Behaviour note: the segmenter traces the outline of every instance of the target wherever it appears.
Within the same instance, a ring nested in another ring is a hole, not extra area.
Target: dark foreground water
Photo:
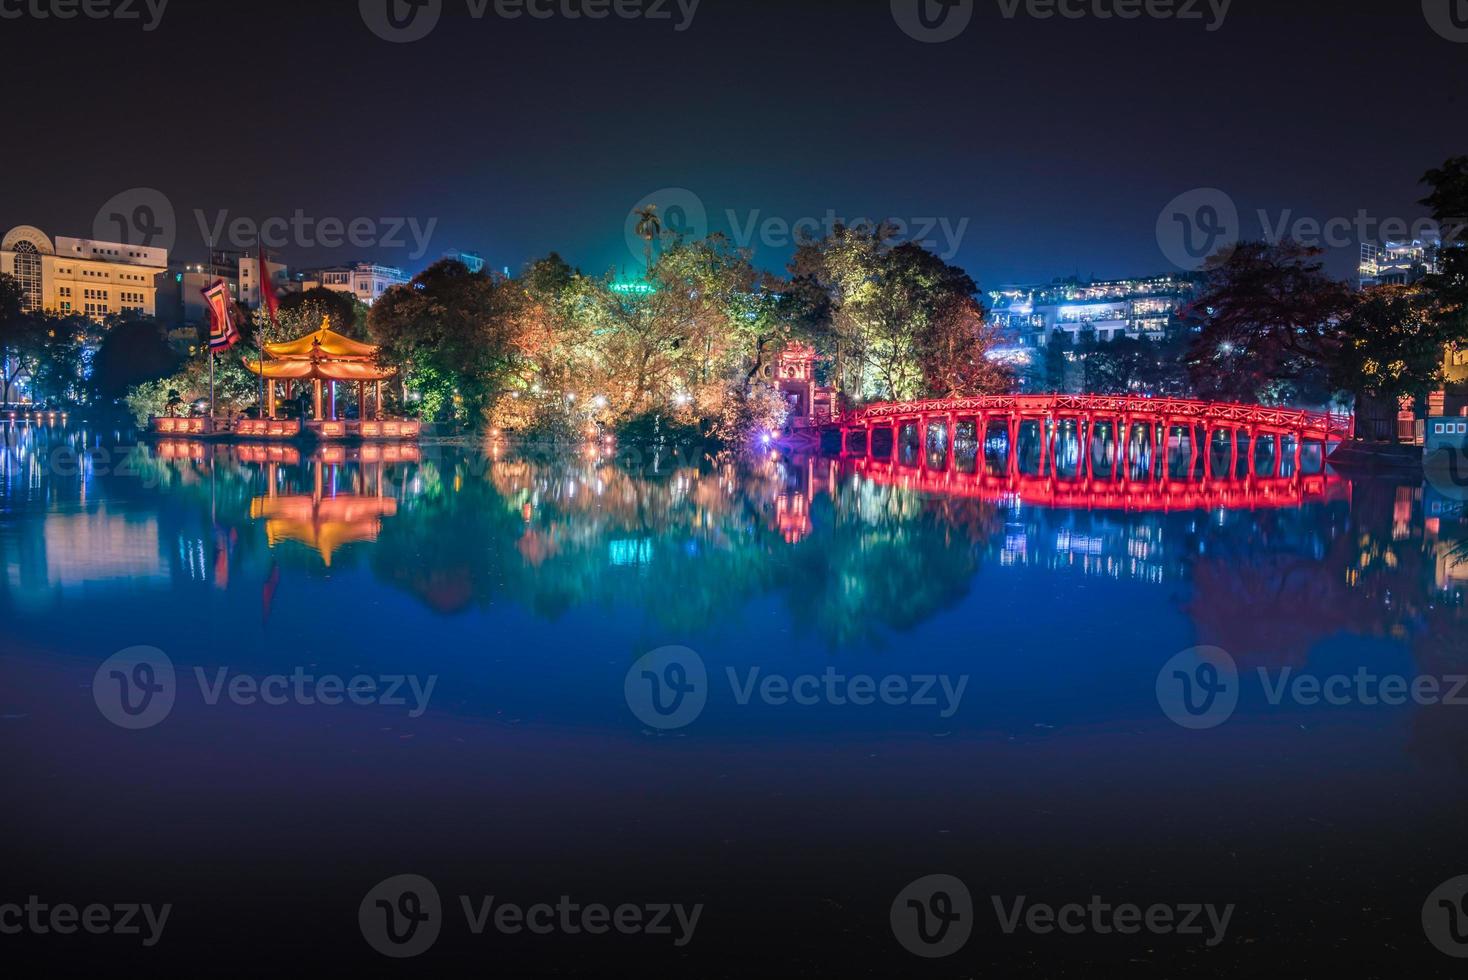
[[[1468,946],[1468,808],[1468,613],[1468,534],[1450,498],[1420,487],[1326,477],[1237,495],[1086,496],[972,482],[945,488],[886,466],[859,472],[825,460],[690,466],[666,459],[523,461],[432,449],[376,460],[277,456],[183,443],[76,458],[68,449],[108,437],[12,429],[0,458],[0,735],[4,740],[0,953],[27,968],[152,969],[164,975],[247,975],[321,962],[344,974],[783,976],[1460,976]]]

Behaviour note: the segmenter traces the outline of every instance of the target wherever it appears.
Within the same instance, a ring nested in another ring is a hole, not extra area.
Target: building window
[[[14,275],[20,286],[24,300],[25,308],[33,310],[42,308],[42,261],[39,252],[31,242],[21,241],[15,245]]]

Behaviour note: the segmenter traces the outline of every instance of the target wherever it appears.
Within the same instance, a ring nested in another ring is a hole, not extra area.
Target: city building
[[[1412,285],[1439,271],[1439,257],[1442,247],[1439,238],[1406,242],[1387,242],[1383,244],[1362,244],[1359,268],[1359,285],[1362,289],[1382,285]]]
[[[1200,279],[1181,274],[1117,280],[1082,282],[1074,278],[1055,281],[1047,285],[1010,286],[989,292],[990,320],[1020,348],[1042,348],[1058,333],[1065,333],[1072,343],[1079,341],[1084,332],[1093,331],[1098,340],[1113,340],[1120,336],[1160,339],[1198,294]]]
[[[486,261],[483,256],[476,252],[454,249],[443,252],[443,258],[458,261],[467,267],[471,273],[480,273],[486,268]]]
[[[0,272],[14,276],[20,284],[27,309],[83,314],[101,320],[110,315],[133,311],[150,316],[156,316],[158,280],[169,271],[168,251],[162,248],[57,236],[54,240],[33,226],[18,226],[8,231],[0,242]]]
[[[319,287],[350,295],[367,305],[371,305],[389,288],[407,283],[410,279],[400,268],[364,262],[349,265],[302,271],[294,277],[303,292]]]
[[[259,254],[241,256],[238,265],[238,298],[241,304],[251,309],[258,308],[261,304],[261,286],[259,280]],[[273,261],[266,257],[266,270],[277,295],[293,289],[288,267],[283,263]]]

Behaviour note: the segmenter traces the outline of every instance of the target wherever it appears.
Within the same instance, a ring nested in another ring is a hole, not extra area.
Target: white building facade
[[[13,276],[20,283],[26,309],[86,315],[100,321],[109,315],[130,312],[156,316],[158,278],[168,272],[168,250],[161,248],[65,237],[51,238],[34,226],[17,226],[0,238],[0,272]]]

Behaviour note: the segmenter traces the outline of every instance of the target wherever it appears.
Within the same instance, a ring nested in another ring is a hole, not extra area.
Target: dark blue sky
[[[1204,20],[1036,19],[1024,11],[1008,19],[999,0],[978,0],[968,29],[948,43],[919,43],[899,29],[888,0],[702,0],[688,29],[670,0],[671,20],[471,19],[467,0],[445,0],[442,20],[424,40],[390,44],[368,30],[356,0],[285,4],[171,0],[155,30],[120,21],[0,20],[0,47],[7,74],[8,180],[0,182],[0,225],[34,223],[55,234],[87,235],[106,200],[135,186],[160,189],[175,211],[179,255],[201,253],[199,223],[227,217],[410,218],[434,231],[422,258],[407,228],[404,247],[320,247],[314,230],[279,249],[294,266],[371,256],[417,269],[449,247],[470,248],[511,269],[554,248],[589,272],[635,261],[623,237],[628,209],[653,191],[682,187],[703,203],[713,230],[747,229],[752,221],[894,216],[936,224],[930,236],[941,253],[962,228],[954,258],[985,286],[1071,274],[1109,276],[1169,270],[1155,230],[1163,206],[1191,188],[1219,187],[1238,204],[1245,237],[1259,236],[1259,217],[1404,219],[1420,217],[1418,177],[1450,155],[1467,153],[1468,46],[1436,33],[1416,0],[1374,3],[1375,13],[1349,14],[1339,2],[1234,0],[1216,32]],[[761,264],[780,269],[789,255],[778,226],[753,240]],[[1332,268],[1344,277],[1355,266],[1353,243],[1333,251]]]

